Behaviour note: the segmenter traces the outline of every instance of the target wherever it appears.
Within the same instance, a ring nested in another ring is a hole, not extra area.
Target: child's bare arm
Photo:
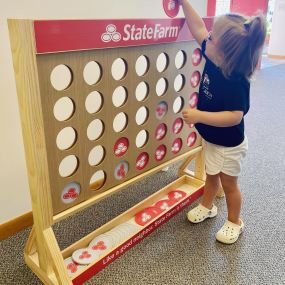
[[[208,37],[208,32],[204,23],[202,19],[193,8],[189,2],[189,0],[180,0],[180,5],[181,3],[184,12],[187,24],[191,33],[198,43],[201,45],[204,39]]]
[[[210,112],[202,111],[194,109],[187,109],[182,112],[182,113],[184,121],[189,124],[201,123],[212,126],[219,127],[228,127],[236,125],[238,125],[241,121],[243,117],[243,112],[241,111],[228,111],[214,112]]]

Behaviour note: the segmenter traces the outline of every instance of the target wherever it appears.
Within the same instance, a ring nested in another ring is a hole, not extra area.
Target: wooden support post
[[[36,253],[37,249],[36,246],[37,248],[36,241],[35,230],[34,226],[33,226],[28,239],[26,243],[26,245],[24,249],[24,254],[27,255],[32,255]]]
[[[206,174],[205,171],[204,152],[202,147],[201,146],[201,150],[198,152],[190,156],[183,162],[178,171],[179,176],[181,176],[185,174],[192,176],[201,180],[205,181]],[[194,171],[190,171],[188,168],[191,163],[195,158],[195,166]]]
[[[45,246],[53,266],[54,271],[58,281],[59,285],[72,285],[72,283],[67,273],[67,271],[65,267],[63,258],[59,247],[56,239],[53,232],[52,228],[49,228],[44,231]]]
[[[8,20],[8,25],[10,33],[10,39],[13,56],[13,61],[21,119],[25,150],[28,174],[33,213],[34,225],[25,249],[25,259],[30,267],[31,265],[40,278],[49,284],[53,284],[48,281],[47,276],[53,275],[53,268],[47,250],[48,248],[43,246],[45,243],[44,231],[52,226],[53,218],[53,214],[50,191],[50,185],[48,173],[47,153],[45,141],[42,111],[39,93],[40,93],[36,58],[33,21],[29,20]],[[37,255],[38,263],[37,265],[35,256]]]

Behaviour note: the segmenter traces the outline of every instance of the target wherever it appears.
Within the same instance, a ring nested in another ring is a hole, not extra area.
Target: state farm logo
[[[130,41],[146,41],[177,38],[179,34],[181,27],[180,25],[174,26],[165,26],[159,23],[157,23],[152,25],[142,24],[141,25],[137,24],[126,24],[122,27],[118,27],[121,33],[117,31],[117,27],[113,24],[106,25],[106,31],[101,36],[101,40],[106,43],[113,41],[114,42],[118,42],[122,40],[125,42]]]
[[[112,41],[117,42],[121,40],[121,34],[115,30],[117,29],[115,25],[111,24],[109,24],[106,28],[106,32],[102,34],[101,38],[103,42],[108,42]]]

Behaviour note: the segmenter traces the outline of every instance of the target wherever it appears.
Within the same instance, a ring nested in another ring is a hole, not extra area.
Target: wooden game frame
[[[201,143],[193,149],[166,162],[160,164],[110,189],[107,194],[97,195],[59,213],[54,214],[51,193],[51,183],[49,174],[48,155],[42,106],[40,95],[39,73],[37,64],[35,40],[34,21],[30,20],[8,20],[16,81],[25,149],[32,207],[34,220],[34,224],[24,251],[24,255],[26,263],[44,284],[52,285],[61,284],[82,284],[124,252],[127,244],[133,242],[130,248],[150,233],[158,226],[162,224],[196,199],[202,195],[205,175],[204,164],[204,153]],[[62,251],[60,249],[52,228],[53,224],[88,207],[119,190],[161,170],[167,166],[180,160],[184,160],[179,170],[180,178],[163,188],[140,203]],[[82,272],[73,278],[68,277],[63,259],[69,256],[72,251],[88,244],[93,238],[117,225],[131,217],[145,206],[150,204],[169,192],[171,188],[186,184],[190,186],[190,191],[186,198],[166,212],[162,214],[136,234],[128,239],[99,261],[90,265]],[[188,167],[194,160],[195,168],[193,172],[189,171]],[[120,252],[113,258],[116,250]],[[107,257],[111,260],[106,261]]]

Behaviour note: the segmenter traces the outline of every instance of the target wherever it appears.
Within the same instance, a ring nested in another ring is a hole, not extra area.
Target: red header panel
[[[70,51],[79,50],[98,49],[146,45],[185,41],[192,40],[193,38],[184,19],[145,19],[97,20],[44,20],[34,21],[36,48],[37,53],[49,53]],[[212,18],[204,19],[208,29],[211,29],[212,23]]]

